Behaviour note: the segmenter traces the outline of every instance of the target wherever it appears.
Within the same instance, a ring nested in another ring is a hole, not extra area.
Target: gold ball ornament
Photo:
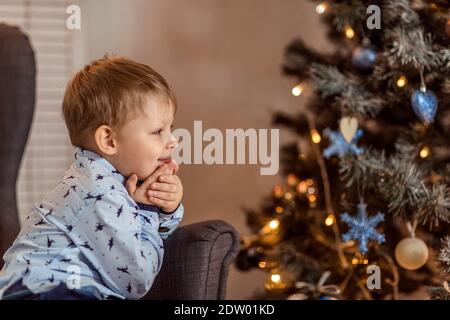
[[[429,250],[425,242],[421,239],[414,237],[410,237],[402,240],[398,243],[395,249],[395,257],[399,265],[403,268],[409,270],[415,270],[421,268],[427,262],[429,255]]]

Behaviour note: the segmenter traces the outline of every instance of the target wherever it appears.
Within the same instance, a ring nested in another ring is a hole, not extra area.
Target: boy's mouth
[[[157,160],[163,163],[170,163],[172,158],[171,157],[168,157],[164,158],[160,158]]]

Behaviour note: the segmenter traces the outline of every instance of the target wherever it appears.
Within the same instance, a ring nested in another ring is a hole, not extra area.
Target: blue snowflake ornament
[[[358,147],[356,144],[359,138],[363,136],[363,131],[359,128],[356,133],[350,142],[347,142],[340,131],[334,131],[327,128],[323,132],[324,136],[328,137],[330,141],[330,146],[326,148],[323,152],[324,157],[328,158],[334,155],[336,155],[341,158],[348,154],[353,154],[358,155],[362,153],[363,149]]]
[[[351,216],[346,212],[341,215],[341,220],[349,225],[349,231],[342,236],[343,240],[346,242],[350,240],[354,240],[359,242],[359,249],[362,254],[368,253],[368,241],[373,240],[379,243],[385,243],[385,235],[380,233],[375,229],[378,224],[384,220],[384,213],[378,212],[375,216],[369,217],[367,215],[367,205],[362,202],[357,206],[358,212],[356,217]]]

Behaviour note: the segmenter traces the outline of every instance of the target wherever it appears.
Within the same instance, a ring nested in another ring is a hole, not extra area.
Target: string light
[[[259,238],[258,240],[259,242],[269,246],[272,246],[279,242],[280,238],[280,220],[279,220],[275,218],[266,223],[260,230],[259,233]]]
[[[283,213],[284,210],[283,207],[279,206],[278,205],[275,209],[276,213],[280,214]]]
[[[334,222],[334,216],[331,214],[329,214],[325,220],[325,225],[328,226],[332,226]]]
[[[289,174],[287,177],[287,181],[288,185],[293,186],[295,186],[296,185],[298,181],[297,177],[293,174]]]
[[[354,38],[355,34],[355,32],[352,27],[348,26],[345,29],[345,36],[349,39],[350,39]]]
[[[286,200],[291,200],[293,197],[292,193],[290,192],[286,192],[284,196]]]
[[[292,94],[295,96],[299,96],[303,93],[304,89],[302,85],[303,84],[299,84],[297,85],[293,88],[292,89]]]
[[[352,260],[352,264],[354,265],[358,264],[359,260],[358,258],[354,257]]]
[[[398,78],[396,83],[397,87],[401,88],[405,87],[407,83],[407,78],[403,75]]]
[[[274,196],[277,198],[281,198],[283,195],[283,191],[281,186],[280,185],[276,185],[274,188]]]
[[[281,275],[277,272],[271,272],[265,283],[265,288],[270,291],[271,290],[282,290],[286,288],[286,284],[282,281],[282,279]]]
[[[281,278],[280,274],[272,274],[270,278],[273,283],[279,283],[281,282]]]
[[[269,226],[272,230],[276,230],[279,226],[280,222],[278,219],[274,219],[270,221],[268,225],[269,225]]]
[[[317,199],[315,195],[309,195],[308,197],[309,201],[313,203],[316,202]]]
[[[420,157],[424,159],[428,157],[429,156],[431,152],[429,148],[426,146],[424,146],[420,151],[419,156],[420,154]]]
[[[328,6],[326,2],[323,2],[316,6],[316,11],[318,14],[322,14],[327,10]]]
[[[307,185],[309,186],[313,185],[314,181],[311,179],[307,179],[306,182]]]
[[[273,269],[278,267],[279,265],[279,263],[275,260],[270,259],[266,260],[262,260],[258,262],[258,267],[261,269]]]
[[[297,189],[298,192],[303,194],[307,192],[308,188],[308,185],[306,181],[302,181],[298,184]]]
[[[311,138],[313,142],[313,143],[317,144],[321,142],[321,137],[320,135],[316,129],[312,129],[311,132]]]

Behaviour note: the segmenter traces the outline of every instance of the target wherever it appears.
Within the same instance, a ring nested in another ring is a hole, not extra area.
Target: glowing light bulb
[[[295,86],[292,90],[292,94],[295,96],[300,96],[303,92],[304,88],[303,88],[302,84],[299,84]]]
[[[348,26],[345,29],[345,36],[349,39],[350,39],[354,38],[355,34],[355,32],[352,27]]]
[[[275,283],[279,283],[281,280],[281,276],[278,274],[272,274],[271,277],[271,281]]]
[[[358,264],[358,260],[359,261],[357,258],[353,258],[352,260],[352,264],[354,265]]]
[[[297,191],[300,193],[306,193],[308,188],[307,182],[303,181],[302,181],[298,184],[297,189]]]
[[[293,196],[291,192],[286,192],[284,196],[286,198],[284,199],[290,200],[294,197]]]
[[[427,158],[430,154],[431,153],[429,148],[426,146],[422,148],[420,152],[420,157],[424,159]]]
[[[327,10],[328,6],[326,2],[324,2],[316,6],[316,11],[318,14],[322,14]]]
[[[269,227],[273,230],[277,229],[279,227],[280,221],[278,219],[274,219],[269,222]]]
[[[281,198],[283,194],[283,191],[281,186],[278,185],[274,187],[274,196],[277,198]]]
[[[311,203],[312,201],[312,203],[316,201],[316,199],[317,199],[315,195],[310,195],[308,198]]]
[[[321,142],[321,137],[319,133],[318,133],[316,129],[312,129],[314,130],[311,130],[311,138],[313,142],[313,143],[317,144]]]
[[[330,226],[333,225],[334,221],[334,216],[331,214],[329,214],[327,218],[325,220],[325,224],[326,226]]]
[[[397,80],[396,85],[398,86],[396,87],[403,88],[405,85],[406,87],[407,82],[407,78],[404,76],[400,76]]]
[[[284,211],[283,207],[279,206],[278,205],[275,209],[276,213],[280,214]]]
[[[287,177],[287,182],[290,186],[294,186],[296,185],[298,181],[297,177],[293,174],[289,174]]]

